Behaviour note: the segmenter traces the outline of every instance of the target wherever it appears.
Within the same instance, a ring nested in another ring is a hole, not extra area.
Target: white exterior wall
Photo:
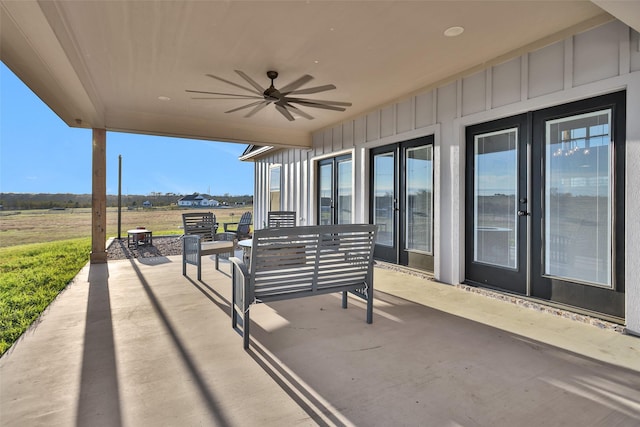
[[[270,164],[282,164],[284,179],[282,209],[298,211],[300,225],[316,223],[315,164],[320,159],[350,152],[353,156],[354,174],[354,222],[368,222],[369,166],[368,150],[374,147],[434,134],[434,215],[435,278],[446,283],[455,284],[464,280],[465,130],[467,126],[625,89],[627,93],[626,190],[626,313],[627,329],[640,335],[640,269],[640,263],[628,261],[640,259],[640,222],[636,219],[640,208],[640,36],[621,22],[614,21],[602,26],[507,60],[456,80],[425,91],[313,135],[313,148],[309,150],[296,149],[279,151],[256,162],[255,214],[262,224],[268,209],[268,170]]]

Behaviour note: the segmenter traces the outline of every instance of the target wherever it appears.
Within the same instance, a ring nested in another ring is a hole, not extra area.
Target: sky
[[[92,144],[92,130],[69,127],[0,61],[0,192],[11,193],[59,193],[90,194],[92,190],[91,176]],[[253,194],[254,171],[252,162],[242,162],[238,160],[247,145],[111,132],[107,132],[106,142],[107,150],[107,194],[118,194],[118,156],[122,155],[122,195],[146,195],[157,193],[191,194],[196,192],[213,195],[240,195]],[[191,163],[181,163],[187,151]]]

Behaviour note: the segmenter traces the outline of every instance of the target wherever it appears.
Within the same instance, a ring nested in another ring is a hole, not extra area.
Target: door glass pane
[[[281,179],[281,170],[280,166],[271,167],[270,171],[269,192],[270,196],[269,207],[270,210],[280,210]]]
[[[378,245],[389,246],[394,246],[394,153],[382,153],[374,156],[374,177],[373,190],[374,198],[373,202],[374,216],[374,224],[378,225],[378,230],[376,242]]]
[[[518,268],[517,259],[517,209],[516,205],[518,184],[517,180],[518,172],[517,128],[475,136],[474,181],[474,261],[514,269]]]
[[[333,167],[332,163],[320,164],[319,171],[319,196],[320,200],[319,207],[320,205],[319,224],[324,225],[332,224],[332,211],[331,207],[332,203],[332,175]]]
[[[405,202],[406,208],[405,215],[406,227],[405,246],[407,250],[414,250],[432,253],[432,197],[433,193],[432,176],[432,149],[430,145],[406,149],[406,166],[405,171],[406,175]]]
[[[352,160],[341,160],[337,164],[338,171],[337,196],[337,224],[347,224],[351,223],[352,191]]]
[[[606,110],[546,122],[545,183],[544,274],[611,287],[612,282],[612,198],[611,135],[610,131],[611,111]]]

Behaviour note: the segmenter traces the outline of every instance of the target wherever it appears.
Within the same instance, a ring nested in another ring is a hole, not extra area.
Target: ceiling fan
[[[274,80],[279,76],[277,71],[267,71],[267,76],[271,81],[271,85],[265,89],[245,73],[239,70],[234,71],[253,87],[252,88],[244,86],[211,74],[205,75],[244,90],[251,94],[239,94],[190,90],[185,92],[200,94],[217,95],[216,97],[195,97],[191,99],[219,99],[258,100],[224,112],[230,113],[245,109],[252,108],[244,117],[251,117],[268,105],[273,103],[279,112],[290,121],[295,121],[295,115],[311,120],[312,116],[298,107],[302,106],[337,111],[345,111],[345,107],[353,105],[348,102],[331,101],[297,97],[291,95],[300,95],[313,94],[330,90],[336,89],[336,85],[330,84],[307,88],[300,88],[314,78],[309,75],[305,75],[279,89],[274,87]]]

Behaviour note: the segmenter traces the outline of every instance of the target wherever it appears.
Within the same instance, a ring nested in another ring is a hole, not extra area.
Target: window
[[[351,212],[353,192],[352,183],[352,160],[350,155],[321,160],[318,165],[318,220],[320,225],[333,224],[346,224],[351,223],[352,217],[352,212]]]
[[[518,268],[518,258],[517,243],[519,239],[517,223],[518,160],[518,127],[476,135],[474,141],[474,233],[474,262],[481,262],[514,269]]]
[[[279,165],[271,167],[269,177],[269,210],[274,211],[281,210],[281,167],[282,166]]]
[[[612,137],[610,131],[612,111],[608,109],[554,120],[546,121],[546,158],[545,203],[545,245],[544,274],[569,280],[588,282],[608,287],[612,286],[613,199],[612,158]]]

